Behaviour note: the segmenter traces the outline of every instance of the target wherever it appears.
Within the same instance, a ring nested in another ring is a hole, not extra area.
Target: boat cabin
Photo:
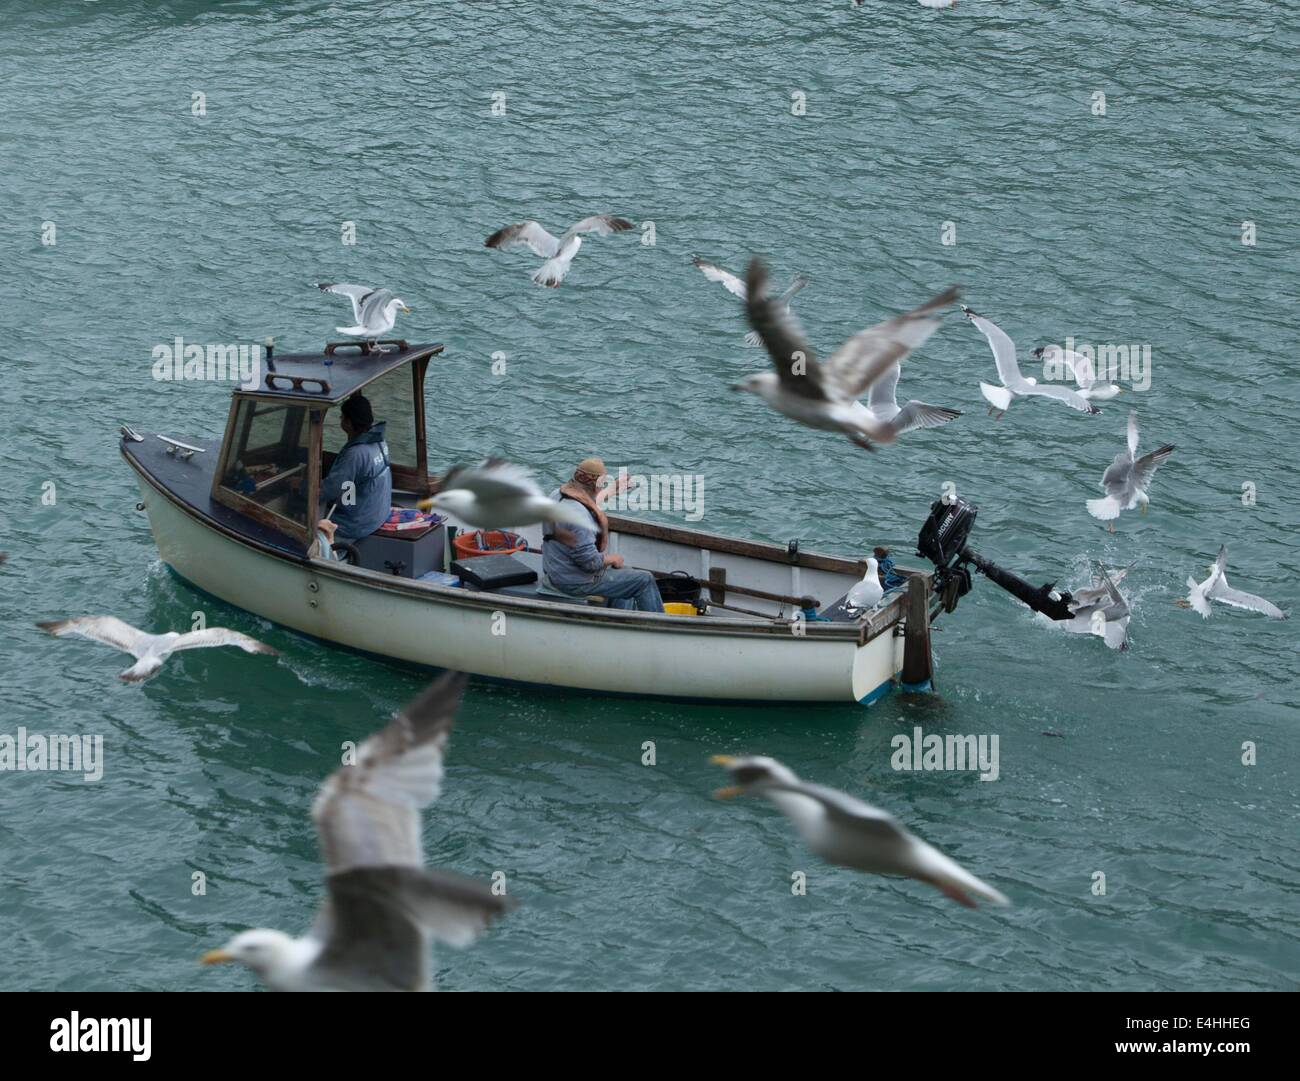
[[[423,384],[430,359],[444,350],[441,344],[409,346],[405,341],[389,341],[383,353],[364,342],[331,342],[322,353],[271,355],[265,359],[262,382],[255,390],[236,389],[213,478],[211,499],[308,547],[315,534],[321,482],[347,438],[341,427],[337,408],[353,394],[363,392],[372,404],[376,420],[385,422],[396,506],[411,504],[432,493],[434,480],[428,474]]]

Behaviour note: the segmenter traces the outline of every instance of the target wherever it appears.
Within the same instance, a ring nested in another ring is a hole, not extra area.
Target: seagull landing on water
[[[499,459],[489,459],[474,467],[457,466],[448,471],[437,494],[419,503],[421,509],[443,512],[472,527],[483,529],[517,528],[543,522],[562,523],[591,528],[591,519],[587,513],[571,501],[554,501],[545,496],[527,469]]]
[[[386,727],[359,746],[355,764],[340,767],[323,784],[311,810],[326,869],[325,900],[310,931],[300,939],[270,928],[244,931],[202,957],[201,963],[240,962],[254,971],[270,989],[280,991],[421,991],[430,989],[429,939],[458,948],[468,946],[497,918],[515,905],[484,882],[424,866],[419,812],[438,798],[443,777],[444,752],[466,681],[464,674],[449,672],[439,677]]]
[[[141,682],[154,675],[173,652],[205,647],[236,646],[248,653],[279,655],[276,650],[247,635],[229,629],[217,627],[185,633],[169,632],[150,635],[114,617],[101,615],[37,622],[37,626],[58,637],[77,636],[102,643],[131,654],[137,662],[119,674],[119,678],[127,682]]]
[[[1033,355],[1045,363],[1063,366],[1076,381],[1079,396],[1089,401],[1103,401],[1113,398],[1123,391],[1117,384],[1101,381],[1096,373],[1093,361],[1086,356],[1056,345],[1033,349]]]
[[[351,301],[356,325],[349,327],[337,327],[336,332],[361,338],[367,342],[373,343],[393,329],[398,311],[409,314],[411,309],[389,290],[344,283],[324,283],[316,286],[322,291],[348,297]]]
[[[1009,899],[962,868],[959,864],[905,829],[891,815],[838,790],[800,780],[788,767],[769,757],[735,757],[718,754],[710,761],[729,770],[734,784],[714,792],[715,797],[726,798],[744,794],[762,795],[786,814],[809,847],[827,862],[866,872],[911,878],[926,882],[966,907],[977,908],[975,897],[1006,906]]]
[[[1014,398],[1018,396],[1041,396],[1055,399],[1077,410],[1093,414],[1101,412],[1076,391],[1064,386],[1038,384],[1036,380],[1022,375],[1017,362],[1015,346],[1009,336],[993,323],[966,306],[962,306],[962,311],[986,338],[993,352],[997,370],[1002,386],[998,387],[980,382],[981,393],[990,404],[990,415],[995,413],[999,420],[1005,413]]]
[[[1226,579],[1226,546],[1222,546],[1206,580],[1198,583],[1190,575],[1187,580],[1189,591],[1187,598],[1176,602],[1182,607],[1193,609],[1207,619],[1211,616],[1210,601],[1217,601],[1235,607],[1264,614],[1273,619],[1288,619],[1288,615],[1271,602],[1259,596],[1230,588]]]
[[[910,402],[925,414],[917,424],[918,414],[900,411],[892,419],[882,420],[856,400],[882,380],[889,380],[892,369],[933,334],[940,322],[933,313],[956,299],[958,290],[950,288],[915,309],[859,332],[840,346],[824,364],[817,362],[791,310],[766,295],[767,270],[756,257],[747,269],[746,310],[750,322],[762,340],[777,371],[752,374],[731,388],[756,394],[776,410],[808,427],[844,433],[855,445],[871,451],[874,443],[890,443],[909,428],[941,424],[960,415],[958,411]]]
[[[558,287],[565,278],[572,262],[582,244],[581,234],[586,233],[602,236],[633,229],[634,222],[607,214],[587,217],[573,224],[558,239],[536,221],[529,220],[504,227],[486,238],[485,247],[509,251],[526,248],[547,261],[532,275],[532,280],[539,285],[551,288]]]
[[[1110,649],[1128,650],[1127,631],[1131,616],[1131,606],[1118,589],[1118,585],[1132,565],[1112,576],[1103,565],[1099,565],[1100,579],[1093,577],[1094,586],[1080,590],[1072,596],[1069,607],[1074,616],[1069,620],[1059,622],[1064,629],[1073,633],[1093,634],[1103,639]]]
[[[747,291],[745,282],[735,274],[697,257],[693,257],[692,262],[704,275],[708,280],[720,283],[731,293],[744,302],[747,298]],[[796,275],[791,284],[775,302],[789,312],[791,299],[809,283],[809,279],[802,275]],[[763,345],[762,339],[756,331],[749,331],[744,338],[745,345],[756,347]]]
[[[1110,531],[1114,532],[1113,520],[1123,511],[1140,506],[1142,514],[1146,512],[1149,501],[1147,491],[1157,469],[1177,448],[1167,444],[1140,458],[1135,459],[1138,443],[1137,413],[1131,410],[1127,425],[1127,448],[1116,455],[1111,465],[1105,470],[1100,486],[1106,494],[1105,498],[1086,501],[1087,509],[1094,518],[1110,522]]]

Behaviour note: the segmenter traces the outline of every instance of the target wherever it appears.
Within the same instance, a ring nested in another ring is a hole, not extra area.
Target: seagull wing
[[[1084,355],[1068,350],[1059,350],[1060,360],[1071,374],[1080,390],[1087,390],[1092,388],[1097,381],[1091,361]],[[1053,345],[1052,349],[1060,349]]]
[[[1163,445],[1154,451],[1138,459],[1134,466],[1135,474],[1139,485],[1145,491],[1149,486],[1157,469],[1172,453],[1176,448],[1172,445]]]
[[[807,796],[822,805],[831,819],[851,824],[884,838],[903,838],[911,836],[892,815],[838,789],[801,780],[789,784],[771,785],[770,787]]]
[[[900,435],[910,430],[932,428],[944,425],[962,415],[960,411],[945,407],[931,405],[913,399],[907,403],[889,423],[896,433]]]
[[[590,216],[572,224],[561,237],[560,246],[573,237],[585,233],[591,233],[601,237],[614,233],[635,229],[634,223],[626,219],[608,214]]]
[[[540,257],[549,259],[556,255],[560,246],[559,240],[536,221],[528,220],[501,228],[485,240],[486,247],[509,251],[527,248]]]
[[[788,306],[791,300],[809,283],[809,279],[798,274],[784,293],[782,293],[778,299],[778,303]]]
[[[1231,588],[1226,582],[1226,546],[1222,546],[1218,555],[1214,571],[1206,593],[1209,598],[1231,606],[1261,613],[1276,619],[1284,619],[1288,617],[1275,604],[1260,596]]]
[[[328,871],[333,874],[365,866],[423,866],[419,811],[438,798],[443,774],[443,754],[468,677],[459,672],[447,672],[437,678],[386,727],[368,739],[357,750],[355,764],[342,766],[324,782],[311,811]]]
[[[1060,401],[1074,409],[1091,414],[1098,414],[1100,410],[1083,397],[1075,390],[1062,385],[1029,383],[1026,381],[1024,385],[1012,388],[1020,395],[1033,395],[1049,397]]]
[[[736,275],[702,259],[694,257],[692,262],[704,275],[708,280],[720,283],[731,293],[743,300],[746,298],[746,287],[744,282]]]
[[[997,371],[1003,385],[1019,394],[1027,393],[1031,384],[1023,377],[1018,366],[1015,347],[1010,337],[995,324],[966,307],[962,309],[972,323],[986,338],[994,354]]]
[[[272,655],[278,655],[278,651],[250,636],[227,628],[216,627],[187,633],[180,636],[170,648],[169,652],[205,647],[236,646],[248,653]]]
[[[761,261],[756,258],[749,264],[746,283],[746,313],[749,321],[762,340],[776,370],[783,390],[816,401],[831,401],[824,372],[806,341],[801,328],[789,309],[767,295],[766,289],[768,274]]]
[[[870,386],[867,406],[874,413],[891,414],[897,409],[896,389],[901,373],[901,364],[896,361]]]
[[[140,630],[115,617],[101,615],[97,616],[81,616],[60,620],[38,622],[37,626],[58,637],[77,636],[102,643],[129,653],[138,658],[147,651],[146,647],[156,637]]]
[[[471,467],[457,467],[447,473],[441,490],[462,489],[470,491],[481,501],[487,502],[543,495],[530,470],[500,459],[490,459]]]
[[[358,318],[359,325],[370,327],[377,326],[382,322],[384,310],[390,301],[394,299],[395,293],[385,288],[381,288],[373,291],[361,300]]]
[[[892,365],[898,363],[927,340],[940,325],[940,320],[932,316],[934,312],[954,302],[958,296],[957,288],[949,288],[918,307],[855,334],[829,357],[826,366],[841,394],[846,400],[855,400],[885,374]]]
[[[345,283],[318,283],[318,288],[322,291],[348,297],[351,300],[355,319],[358,325],[363,323],[362,313],[365,300],[377,291],[370,287]]]
[[[558,287],[568,274],[573,260],[582,244],[581,236],[566,234],[556,254],[545,262],[532,276],[532,280],[537,284],[550,288]]]

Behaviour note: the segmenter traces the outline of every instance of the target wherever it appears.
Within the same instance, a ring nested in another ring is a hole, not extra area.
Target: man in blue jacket
[[[392,482],[388,446],[384,440],[385,422],[375,422],[370,402],[358,392],[346,400],[341,407],[341,427],[349,439],[333,461],[329,472],[322,482],[320,496],[322,507],[335,506],[331,519],[317,524],[332,542],[350,543],[372,534],[387,520],[391,512]]]

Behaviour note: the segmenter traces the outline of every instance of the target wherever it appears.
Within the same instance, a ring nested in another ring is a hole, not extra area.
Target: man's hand
[[[622,569],[624,566],[624,556],[617,554],[606,554],[603,558],[606,566],[615,569]]]
[[[320,519],[317,524],[317,529],[324,534],[329,544],[333,545],[335,533],[337,529],[337,523],[328,519]]]

